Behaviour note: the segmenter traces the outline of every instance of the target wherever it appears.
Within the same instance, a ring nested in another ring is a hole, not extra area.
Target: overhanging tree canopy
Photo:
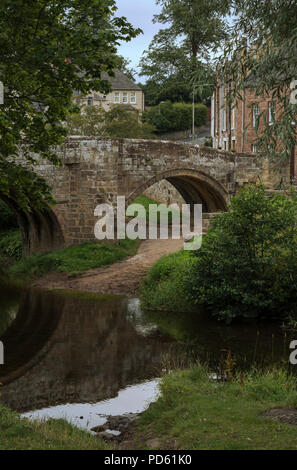
[[[28,209],[28,187],[34,186],[35,199],[41,205],[50,199],[48,187],[39,184],[39,180],[27,171],[22,172],[16,165],[13,158],[19,155],[20,146],[24,144],[26,160],[31,161],[30,153],[35,152],[55,163],[59,163],[52,147],[62,142],[66,134],[65,128],[61,125],[71,107],[73,91],[77,90],[86,95],[90,90],[108,93],[109,83],[100,79],[100,73],[104,71],[110,73],[117,64],[116,50],[120,40],[128,41],[140,33],[124,18],[115,17],[116,5],[114,0],[2,0],[0,7],[0,80],[5,86],[4,104],[0,106],[0,193],[18,200],[19,204]],[[18,179],[14,185],[12,174]]]

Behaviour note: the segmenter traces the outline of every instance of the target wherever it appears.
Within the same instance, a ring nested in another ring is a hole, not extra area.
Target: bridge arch
[[[26,212],[20,207],[16,201],[3,195],[0,192],[0,198],[15,212],[21,233],[23,246],[23,254],[27,255],[49,251],[56,250],[65,246],[65,243],[62,229],[57,216],[51,208],[49,207],[44,210],[37,210],[35,209],[30,212]]]
[[[161,172],[146,181],[136,188],[127,198],[127,205],[128,205],[147,189],[153,185],[163,180],[166,180],[174,186],[181,195],[187,204],[202,204],[203,208],[203,212],[207,212],[207,213],[227,210],[227,206],[229,201],[229,195],[225,188],[218,182],[214,178],[199,170],[187,169],[174,169]]]

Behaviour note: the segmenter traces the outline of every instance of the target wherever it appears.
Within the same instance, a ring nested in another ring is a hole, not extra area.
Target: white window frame
[[[121,96],[120,92],[115,92],[114,95],[114,104],[120,104],[121,102]]]
[[[224,102],[224,86],[221,86],[220,89],[220,133],[221,135],[224,131],[224,108],[223,110]]]
[[[259,104],[255,103],[257,104],[253,104],[252,110],[253,124],[253,128],[256,128],[258,119],[259,117],[260,112],[259,105]],[[257,113],[256,111],[257,109]]]
[[[272,125],[275,121],[275,103],[274,101],[270,101],[269,104],[269,124]],[[273,108],[273,113],[272,111]]]
[[[252,153],[257,153],[258,152],[258,148],[257,144],[252,144]]]
[[[93,106],[93,98],[92,97],[88,97],[87,100],[87,106]]]
[[[122,97],[122,103],[124,104],[128,104],[129,102],[129,97],[128,92],[123,92]]]
[[[130,104],[137,104],[137,97],[136,92],[131,92],[130,95]]]
[[[235,130],[235,107],[233,107],[232,110],[231,126],[231,130]]]

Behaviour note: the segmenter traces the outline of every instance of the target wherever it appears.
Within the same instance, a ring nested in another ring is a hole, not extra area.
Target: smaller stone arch
[[[45,210],[38,210],[34,209],[30,212],[26,212],[18,205],[16,201],[1,194],[1,198],[16,214],[22,237],[24,255],[27,255],[49,251],[57,250],[65,246],[65,242],[61,226],[57,217],[52,208],[48,206]]]
[[[202,204],[204,212],[213,212],[226,211],[229,200],[229,195],[226,189],[217,181],[214,178],[199,170],[187,169],[172,169],[157,174],[143,183],[130,193],[127,199],[127,205],[129,205],[137,196],[141,194],[152,185],[162,180],[167,180],[175,187],[188,204]]]

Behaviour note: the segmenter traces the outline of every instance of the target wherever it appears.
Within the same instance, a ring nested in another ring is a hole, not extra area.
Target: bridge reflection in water
[[[164,335],[160,335],[155,326],[142,320],[136,301],[111,297],[100,300],[85,300],[67,295],[35,290],[29,290],[22,293],[18,315],[1,339],[5,346],[5,365],[0,367],[0,382],[5,385],[1,388],[1,403],[21,412],[68,403],[94,403],[116,396],[120,390],[127,386],[157,376],[162,362],[162,355],[168,351],[172,340]]]
[[[202,313],[162,312],[142,312],[137,299],[129,300],[119,297],[77,293],[54,292],[31,289],[20,292],[0,288],[0,337],[5,349],[5,366],[0,365],[1,403],[20,412],[56,407],[51,414],[56,417],[62,417],[67,403],[71,414],[76,416],[78,409],[88,414],[91,408],[85,405],[97,403],[91,410],[97,417],[102,407],[98,402],[109,399],[104,409],[110,410],[112,399],[128,386],[138,384],[159,376],[165,354],[169,354],[178,366],[185,359],[184,366],[189,358],[207,362],[214,372],[230,351],[235,359],[237,370],[249,369],[253,365],[270,367],[274,363],[288,363],[290,351],[289,346],[291,339],[296,339],[294,331],[286,333],[279,324],[252,320],[227,326],[219,323]],[[151,393],[150,384],[123,394],[122,412],[132,410],[124,406],[136,405],[140,392],[145,400]],[[119,409],[120,398],[114,409]]]

